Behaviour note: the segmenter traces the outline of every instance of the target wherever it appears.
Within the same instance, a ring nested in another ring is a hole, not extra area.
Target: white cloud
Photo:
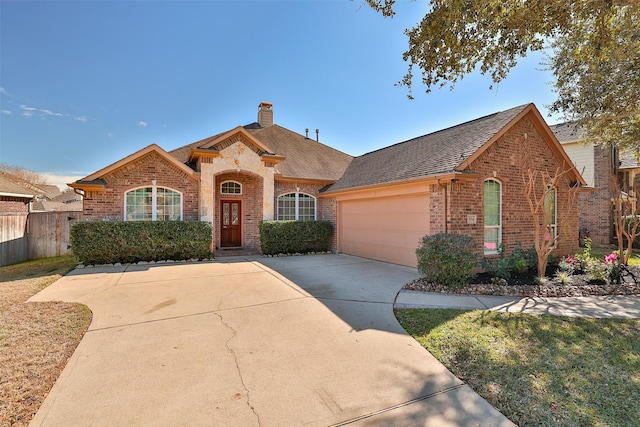
[[[36,110],[36,108],[35,107],[31,107],[27,105],[23,104],[19,106],[21,107],[20,108],[28,112],[31,112]]]
[[[87,118],[86,116],[77,116],[79,117],[74,117],[74,121],[75,120],[85,123],[86,123],[88,119]]]
[[[12,111],[3,109],[2,111],[1,109],[1,113],[4,114],[8,115],[12,115],[13,113]]]
[[[59,187],[63,192],[67,187],[67,183],[71,183],[81,179],[87,175],[66,174],[55,172],[41,172],[40,174],[47,179],[48,182]]]
[[[40,109],[41,112],[47,115],[52,116],[56,116],[61,117],[64,115],[61,113],[55,113],[50,110],[46,109]]]
[[[33,115],[32,111],[24,111],[22,114],[23,117],[27,117],[28,118],[32,116]]]
[[[142,127],[147,127],[148,125],[148,123],[144,121],[139,121],[137,124]]]

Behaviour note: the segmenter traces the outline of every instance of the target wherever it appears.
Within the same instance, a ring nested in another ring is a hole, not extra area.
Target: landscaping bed
[[[537,284],[535,275],[532,271],[521,275],[515,275],[507,281],[508,285],[492,283],[492,276],[487,274],[480,274],[471,279],[468,284],[452,286],[432,283],[423,278],[416,279],[403,287],[404,290],[409,290],[429,292],[481,295],[492,295],[526,297],[566,297],[616,295],[640,295],[640,266],[629,266],[623,269],[620,284],[613,284],[595,280],[587,273],[571,275],[565,283],[551,273],[547,275],[546,282],[542,284]]]

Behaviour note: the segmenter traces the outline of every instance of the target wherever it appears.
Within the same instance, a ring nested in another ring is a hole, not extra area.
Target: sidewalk
[[[489,310],[516,313],[524,313],[536,315],[543,314],[562,316],[593,318],[640,318],[640,296],[607,296],[547,298],[533,297],[520,298],[516,297],[446,294],[415,291],[401,290],[397,296],[393,308],[449,308],[471,310]]]

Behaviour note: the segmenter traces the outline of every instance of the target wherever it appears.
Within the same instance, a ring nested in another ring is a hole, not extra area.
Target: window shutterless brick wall
[[[166,187],[181,192],[183,201],[183,220],[198,220],[199,192],[199,182],[156,153],[153,152],[103,177],[106,183],[105,191],[86,191],[83,201],[83,221],[110,220],[124,220],[124,193],[132,189],[144,186],[152,186],[152,180],[156,180],[157,187]]]
[[[447,188],[448,207],[446,217],[448,232],[469,235],[475,238],[478,245],[478,253],[483,254],[482,242],[484,238],[483,219],[483,180],[493,178],[502,183],[502,241],[508,254],[516,247],[520,246],[524,249],[532,248],[534,243],[534,226],[525,192],[523,175],[529,166],[532,170],[548,171],[552,176],[561,165],[531,121],[526,117],[517,123],[469,166],[469,171],[479,174],[480,178],[476,180],[449,184]],[[558,255],[573,254],[578,251],[578,203],[577,198],[571,207],[568,199],[569,181],[565,178],[557,190],[557,221],[560,240],[554,253]],[[435,185],[432,194],[432,233],[444,230],[444,188]],[[468,224],[469,215],[475,215],[476,224]],[[543,193],[542,182],[538,179],[538,195]]]
[[[298,192],[307,194],[316,197],[316,219],[331,222],[334,226],[334,235],[331,242],[331,251],[337,252],[337,242],[336,238],[337,224],[337,203],[335,198],[319,198],[319,190],[325,186],[306,183],[276,182],[274,194],[274,216],[277,220],[277,201],[279,196],[290,193]]]

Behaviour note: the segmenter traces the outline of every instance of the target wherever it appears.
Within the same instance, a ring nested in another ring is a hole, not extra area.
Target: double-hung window
[[[484,182],[484,189],[483,193],[484,201],[484,254],[496,254],[500,252],[502,241],[502,217],[501,219],[502,209],[501,203],[502,195],[502,184],[498,181],[493,179],[489,179]]]
[[[277,220],[297,220],[301,221],[316,220],[316,201],[315,197],[302,193],[294,192],[296,193],[289,193],[278,197],[277,204]]]
[[[162,187],[154,186],[150,187],[144,187],[131,190],[125,193],[125,221],[173,221],[182,219],[182,194],[176,191]]]

